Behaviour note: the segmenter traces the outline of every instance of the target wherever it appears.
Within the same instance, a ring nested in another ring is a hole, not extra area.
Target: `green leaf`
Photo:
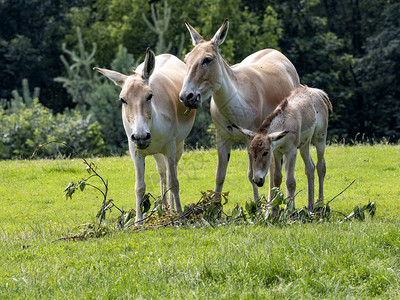
[[[252,201],[248,202],[246,200],[245,207],[245,208],[249,215],[253,215],[254,216],[257,212],[257,207],[256,203]]]
[[[183,215],[185,215],[186,216],[189,212],[191,209],[191,207],[187,205],[184,206]]]
[[[188,116],[191,110],[191,108],[187,108],[185,112],[183,113],[187,116]]]
[[[150,196],[150,194],[145,194],[142,201],[140,206],[143,214],[149,211],[151,207]]]
[[[163,207],[161,204],[157,206],[157,213],[159,218],[161,218],[161,217],[163,214]]]
[[[81,179],[83,180],[78,181],[76,185],[76,186],[80,188],[81,192],[82,191],[84,190],[86,185],[85,180],[86,179]]]
[[[368,204],[368,211],[372,219],[374,217],[376,210],[376,203],[374,202],[372,202]]]
[[[75,191],[76,188],[74,182],[70,182],[68,186],[65,188],[64,192],[66,192],[63,197],[66,197],[67,200],[69,198],[72,199],[72,195]]]
[[[294,199],[292,199],[288,197],[287,199],[290,199],[287,202],[285,209],[286,213],[289,215],[293,214],[295,211],[295,204]]]
[[[66,192],[67,191],[75,185],[74,182],[70,182],[66,188],[65,188],[64,192]]]
[[[281,205],[284,199],[283,193],[279,190],[278,191],[275,196],[273,200],[272,201],[272,205],[273,207]]]

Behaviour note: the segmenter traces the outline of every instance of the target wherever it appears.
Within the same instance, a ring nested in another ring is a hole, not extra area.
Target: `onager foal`
[[[271,165],[272,160],[272,156],[274,156],[275,169],[270,187],[280,187],[282,180],[282,158],[285,159],[286,195],[294,200],[296,185],[294,174],[297,152],[298,148],[305,164],[305,171],[308,182],[308,210],[312,213],[314,206],[314,176],[315,166],[310,154],[310,143],[312,140],[316,147],[317,155],[317,171],[319,179],[319,201],[323,202],[324,198],[323,193],[323,186],[326,169],[324,154],[326,143],[326,137],[328,124],[329,110],[332,112],[332,106],[326,93],[320,89],[310,88],[306,86],[295,90],[276,108],[274,112],[267,117],[257,133],[234,126],[248,136],[251,140],[249,151],[251,158],[253,169],[253,182],[260,187],[264,185],[266,175]],[[274,211],[275,214],[279,208],[277,206]]]
[[[186,70],[185,64],[173,55],[163,54],[156,57],[151,50],[147,48],[145,61],[129,76],[110,70],[93,68],[107,77],[122,88],[119,98],[122,103],[122,116],[124,128],[129,141],[129,150],[135,166],[136,180],[135,188],[136,198],[136,221],[142,220],[141,205],[146,187],[144,180],[145,160],[146,155],[154,155],[161,184],[161,194],[163,198],[166,192],[166,176],[170,187],[169,202],[170,207],[174,208],[175,203],[177,212],[182,215],[182,210],[179,197],[179,183],[177,177],[177,164],[183,152],[184,140],[192,128],[196,112],[191,111],[188,115],[184,114],[186,108],[179,100],[179,96]],[[166,200],[164,197],[163,202],[166,207]]]

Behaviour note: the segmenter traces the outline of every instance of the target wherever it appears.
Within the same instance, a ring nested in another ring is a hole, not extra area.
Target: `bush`
[[[20,106],[18,110],[8,111],[0,107],[0,159],[25,158],[30,157],[34,151],[37,145],[56,140],[64,142],[78,151],[81,155],[100,155],[105,154],[104,142],[100,133],[100,125],[96,122],[92,121],[90,115],[84,119],[78,111],[67,111],[63,114],[54,115],[51,111],[39,103],[38,99],[34,99],[34,103],[28,107],[25,105]],[[63,145],[57,143],[53,143],[41,149],[37,154],[38,157],[45,157],[54,158],[60,154],[65,155],[71,155],[72,151]]]

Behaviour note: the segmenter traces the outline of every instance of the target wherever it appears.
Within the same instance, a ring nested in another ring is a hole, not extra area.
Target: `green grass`
[[[168,228],[139,232],[118,232],[102,238],[76,242],[68,241],[51,241],[76,230],[77,225],[94,220],[101,201],[101,196],[92,189],[74,193],[72,200],[62,199],[63,191],[69,182],[86,176],[83,163],[79,160],[0,161],[0,196],[2,207],[0,215],[0,299],[31,298],[61,298],[86,299],[97,298],[228,299],[281,298],[319,298],[328,299],[353,298],[400,298],[400,146],[379,145],[346,147],[336,145],[327,147],[326,201],[331,199],[345,188],[353,179],[357,182],[331,203],[332,209],[349,213],[355,205],[377,201],[377,216],[372,220],[341,223],[334,221],[326,223],[268,227],[245,225],[186,229]],[[200,191],[213,189],[217,155],[215,150],[186,152],[179,167],[182,203],[196,202],[201,198]],[[134,205],[134,169],[130,157],[94,158],[100,173],[110,184],[110,197],[126,210]],[[230,192],[228,210],[237,202],[242,205],[251,198],[252,190],[247,178],[247,155],[245,151],[233,151],[231,158],[224,190]],[[296,199],[297,208],[306,205],[307,189],[302,160],[298,157],[296,173],[298,191],[302,190]],[[149,158],[146,163],[146,189],[156,197],[159,193],[159,184],[153,159]],[[266,194],[267,186],[260,190]]]

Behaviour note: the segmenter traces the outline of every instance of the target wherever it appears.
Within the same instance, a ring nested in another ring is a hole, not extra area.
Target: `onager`
[[[265,120],[257,133],[236,127],[251,140],[249,151],[253,168],[253,182],[260,187],[264,185],[265,179],[272,162],[276,165],[270,188],[280,187],[282,180],[282,161],[284,157],[286,186],[286,195],[294,201],[296,182],[294,176],[297,152],[298,148],[305,165],[305,172],[308,182],[308,210],[312,213],[314,206],[314,176],[315,166],[310,154],[310,142],[315,143],[317,154],[317,170],[319,181],[319,201],[324,202],[323,188],[326,166],[324,156],[328,123],[329,111],[332,111],[332,106],[326,93],[321,90],[305,86],[294,90]],[[276,207],[275,213],[280,208]]]
[[[184,148],[184,140],[188,135],[193,125],[195,117],[195,111],[191,112],[187,115],[183,114],[187,108],[179,101],[179,96],[186,70],[185,64],[173,55],[163,54],[156,57],[151,50],[147,48],[145,61],[141,64],[128,76],[114,71],[98,68],[93,68],[107,77],[122,88],[119,97],[122,104],[122,118],[125,131],[129,141],[129,150],[135,166],[136,180],[135,188],[136,198],[136,222],[143,219],[140,205],[142,202],[146,187],[144,180],[145,164],[145,157],[152,154],[156,161],[157,170],[160,177],[161,193],[163,197],[163,203],[166,207],[166,200],[164,196],[167,190],[166,177],[170,191],[169,196],[169,204],[171,208],[175,207],[179,214],[183,214],[179,197],[179,183],[177,177],[177,165]]]
[[[266,116],[274,110],[283,99],[289,95],[292,90],[300,86],[299,77],[293,64],[281,53],[272,49],[261,50],[245,58],[241,63],[230,66],[220,54],[218,48],[224,41],[228,31],[228,19],[223,24],[210,41],[205,41],[202,37],[189,23],[185,21],[187,27],[190,33],[194,47],[192,51],[186,55],[187,72],[180,95],[180,100],[189,108],[196,109],[202,106],[202,101],[212,96],[210,106],[211,116],[217,132],[217,139],[218,162],[215,183],[215,192],[221,192],[224,184],[231,148],[234,142],[243,142],[248,149],[250,142],[243,135],[229,127],[233,123],[250,130],[257,130]],[[252,182],[254,200],[258,199],[258,189],[255,183]],[[252,180],[253,174],[252,167],[249,158],[248,178]]]

